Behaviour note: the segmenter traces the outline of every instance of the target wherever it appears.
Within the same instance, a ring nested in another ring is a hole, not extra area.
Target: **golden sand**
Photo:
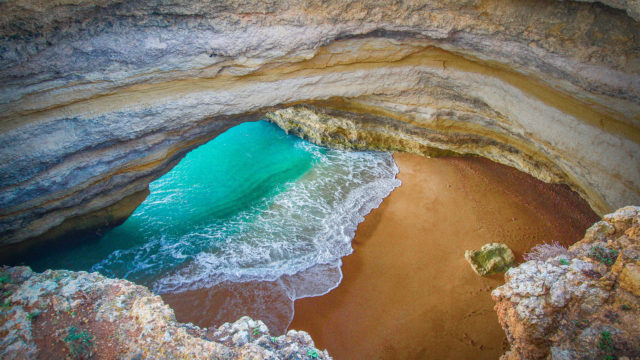
[[[318,348],[326,348],[335,359],[495,359],[505,350],[506,340],[493,309],[490,291],[504,282],[502,274],[483,279],[474,273],[463,257],[465,249],[477,249],[489,241],[506,243],[521,261],[522,254],[537,244],[557,240],[565,246],[581,239],[587,227],[598,219],[585,202],[565,186],[545,184],[524,173],[482,158],[428,158],[401,153],[393,155],[400,169],[399,178],[403,183],[373,211],[359,227],[353,242],[354,253],[343,259],[344,279],[337,289],[324,296],[299,300],[295,304],[295,316],[290,328],[309,331]]]
[[[481,277],[474,273],[464,258],[465,249],[477,249],[486,243],[499,242],[507,244],[515,253],[518,261],[534,245],[555,240],[566,246],[582,238],[584,231],[599,218],[578,195],[563,185],[546,184],[526,174],[483,158],[427,158],[412,154],[398,153],[393,155],[400,170],[398,177],[403,182],[359,226],[353,241],[354,254],[343,258],[343,280],[337,288],[324,296],[297,300],[291,329],[304,330],[311,334],[318,348],[325,349],[336,359],[497,359],[507,346],[503,330],[498,323],[490,295],[491,290],[503,283],[503,276]],[[233,321],[244,315],[265,319],[274,334],[284,329],[291,313],[286,310],[280,312],[253,305],[246,295],[258,293],[276,309],[282,309],[288,299],[275,282],[225,283],[212,288],[162,296],[174,308],[178,321],[191,322],[204,327],[218,326],[227,321]]]

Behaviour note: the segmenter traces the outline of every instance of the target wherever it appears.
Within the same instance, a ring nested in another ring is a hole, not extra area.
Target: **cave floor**
[[[318,348],[325,348],[337,359],[496,359],[507,349],[508,345],[493,308],[490,291],[503,283],[503,275],[481,277],[475,274],[463,256],[466,249],[477,249],[486,243],[501,242],[511,247],[520,263],[523,254],[536,244],[557,241],[566,246],[582,238],[585,230],[599,218],[580,197],[566,186],[544,183],[526,174],[483,158],[430,158],[397,152],[394,156],[400,170],[398,177],[404,183],[384,200],[380,207],[371,212],[360,225],[353,243],[354,253],[342,259],[344,278],[339,287],[325,296],[303,299],[295,301],[295,316],[290,328],[310,332]]]

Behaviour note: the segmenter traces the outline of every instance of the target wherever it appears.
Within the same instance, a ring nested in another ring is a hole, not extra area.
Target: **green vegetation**
[[[261,333],[260,328],[257,326],[253,328],[253,333],[252,331],[253,336],[259,336]]]
[[[605,360],[615,360],[616,356],[614,354],[613,342],[611,337],[611,333],[607,331],[603,331],[601,334],[598,345],[599,345],[599,347],[605,354],[603,358]]]
[[[8,274],[6,273],[1,275],[0,276],[0,284],[10,283],[10,278]]]
[[[317,350],[313,349],[309,349],[311,350],[308,350],[307,355],[311,359],[317,359],[319,358],[319,354],[318,354]]]
[[[28,319],[31,320],[41,315],[42,312],[40,311],[36,311],[29,313],[27,316]]]
[[[514,265],[515,257],[513,253],[506,245],[499,243],[484,244],[479,250],[466,250],[464,256],[476,273],[482,276],[490,275],[496,273],[501,273],[505,272]]]
[[[628,311],[626,310],[631,310],[631,307],[629,305],[625,304],[624,304],[621,306],[622,310]]]
[[[616,250],[608,249],[602,246],[593,246],[590,251],[589,256],[600,261],[606,265],[610,266],[614,264],[615,260],[617,259],[618,253]]]
[[[67,336],[63,340],[67,346],[72,356],[77,358],[82,357],[87,357],[91,354],[91,349],[93,346],[93,338],[90,334],[85,331],[81,331],[75,327],[73,325],[67,329]]]
[[[0,310],[1,308],[2,310],[10,308],[11,304],[10,300],[8,299],[0,306]]]
[[[560,264],[565,265],[569,265],[569,261],[565,259],[560,259]]]

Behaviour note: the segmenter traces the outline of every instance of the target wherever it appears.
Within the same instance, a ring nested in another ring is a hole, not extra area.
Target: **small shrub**
[[[1,306],[0,304],[0,308],[4,310],[5,309],[7,309],[11,307],[11,303],[9,299],[7,299]]]
[[[612,349],[612,344],[611,333],[607,331],[603,331],[599,340],[599,345],[600,349],[605,350]]]
[[[618,253],[617,251],[612,249],[608,249],[602,246],[596,245],[591,248],[589,255],[590,257],[598,260],[606,265],[610,266],[614,264],[615,260],[617,259]]]
[[[76,327],[72,326],[67,329],[67,336],[63,340],[66,344],[70,352],[73,357],[86,357],[91,354],[91,349],[93,345],[93,338],[90,334],[85,331],[79,331]]]
[[[27,316],[28,319],[31,320],[39,316],[40,314],[41,316],[41,312],[39,311],[36,311],[29,313]]]
[[[528,253],[523,256],[526,262],[527,261],[535,260],[544,261],[548,259],[559,256],[564,256],[570,259],[572,256],[568,249],[561,245],[556,241],[555,241],[550,244],[540,244],[533,247]]]
[[[4,273],[6,274],[0,275],[0,284],[10,283],[10,278],[8,274]]]
[[[569,265],[569,261],[565,259],[560,259],[560,264],[565,265]]]
[[[317,359],[319,358],[319,354],[318,354],[317,350],[313,349],[309,349],[311,350],[308,350],[307,355],[311,359]]]
[[[257,326],[253,328],[253,333],[252,331],[253,336],[259,336],[261,333],[260,329]]]
[[[603,331],[601,334],[598,344],[599,348],[605,353],[605,355],[603,359],[608,360],[615,360],[616,358],[614,354],[613,342],[611,337],[611,333],[607,331]]]

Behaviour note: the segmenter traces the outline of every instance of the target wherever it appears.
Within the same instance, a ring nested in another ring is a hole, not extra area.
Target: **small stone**
[[[165,342],[171,342],[172,338],[171,334],[167,331],[166,330],[162,339]]]
[[[232,337],[233,344],[236,346],[242,346],[247,343],[249,342],[249,335],[247,331],[237,331]]]
[[[640,208],[633,206],[628,206],[620,209],[611,214],[608,214],[603,217],[603,221],[610,223],[615,229],[616,233],[623,233],[632,226],[634,217],[638,216],[640,212]]]
[[[621,288],[630,292],[636,296],[640,296],[640,266],[632,263],[627,263],[619,276],[619,283]]]
[[[475,272],[482,276],[498,273],[505,272],[514,265],[515,257],[512,251],[506,245],[499,243],[493,243],[482,246],[480,250],[469,250],[465,251],[465,257]]]

